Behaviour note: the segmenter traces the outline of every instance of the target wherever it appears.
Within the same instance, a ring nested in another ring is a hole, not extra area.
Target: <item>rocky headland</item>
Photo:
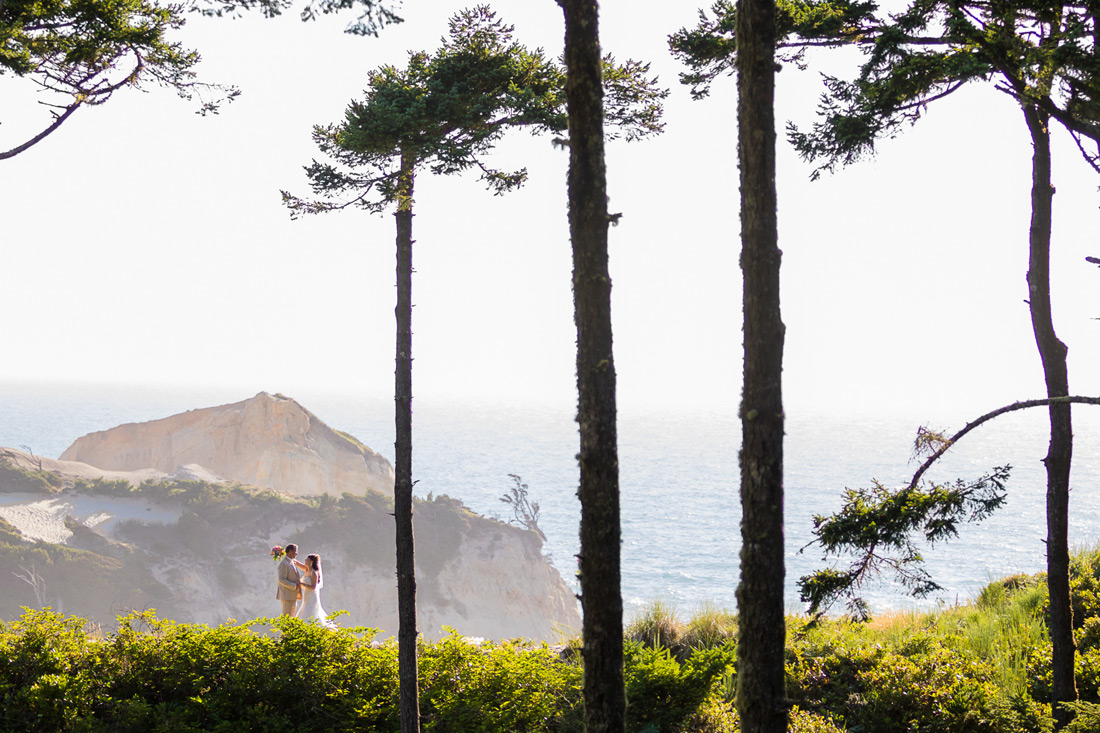
[[[394,477],[393,468],[386,459],[348,434],[335,431],[291,398],[261,392],[253,398],[236,403],[190,411],[154,421],[127,424],[81,437],[60,455],[60,460],[84,463],[107,471],[137,471],[153,469],[166,475],[179,473],[181,467],[198,466],[206,470],[205,476],[302,496],[349,493],[362,494],[371,489],[392,496]]]
[[[250,400],[94,433],[79,439],[57,461],[0,448],[0,562],[12,570],[0,599],[0,618],[17,617],[22,606],[48,606],[110,625],[127,611],[156,608],[159,616],[186,622],[217,624],[229,618],[244,620],[277,613],[274,566],[268,554],[271,545],[297,542],[302,552],[321,554],[325,572],[324,606],[328,612],[347,610],[338,623],[380,628],[385,636],[397,629],[392,470],[387,460],[348,435],[334,431],[290,398],[262,393]],[[579,612],[572,592],[544,555],[538,533],[473,513],[457,499],[441,496],[414,504],[420,631],[437,638],[446,624],[469,636],[555,640],[580,627]]]

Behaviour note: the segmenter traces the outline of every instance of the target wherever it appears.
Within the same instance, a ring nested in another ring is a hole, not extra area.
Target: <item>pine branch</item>
[[[25,151],[40,142],[60,127],[82,104],[79,100],[73,104],[68,106],[62,114],[56,115],[53,123],[38,134],[20,145],[7,151],[0,152],[0,160],[9,159]]]
[[[814,516],[814,539],[801,548],[800,552],[819,544],[828,556],[855,553],[856,557],[844,571],[833,568],[817,571],[799,580],[800,598],[809,604],[808,612],[819,619],[841,598],[848,597],[849,614],[864,621],[869,617],[867,604],[856,592],[885,569],[914,596],[922,597],[941,588],[921,566],[923,560],[912,537],[918,532],[929,545],[957,536],[959,523],[982,521],[1003,504],[1006,498],[1005,489],[1011,468],[1001,465],[972,483],[959,478],[952,484],[922,486],[921,480],[928,469],[962,438],[981,425],[1001,415],[1024,409],[1059,404],[1100,404],[1100,397],[1070,396],[1023,401],[1004,406],[976,418],[949,438],[921,426],[914,444],[916,454],[932,451],[915,473],[907,486],[891,491],[875,480],[871,489],[845,490],[844,506],[832,516]]]
[[[970,422],[963,428],[946,440],[938,450],[928,457],[915,473],[909,485],[910,489],[915,488],[924,473],[958,441],[967,434],[981,425],[1003,414],[1033,407],[1048,406],[1052,404],[1085,404],[1100,405],[1100,397],[1074,396],[1039,399],[1017,402],[1002,407],[985,414]]]

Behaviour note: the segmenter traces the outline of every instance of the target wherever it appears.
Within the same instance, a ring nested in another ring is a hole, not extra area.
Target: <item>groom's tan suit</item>
[[[293,616],[295,612],[295,607],[297,600],[300,596],[300,573],[292,560],[285,555],[278,565],[277,572],[278,579],[277,598],[282,602],[282,614]]]

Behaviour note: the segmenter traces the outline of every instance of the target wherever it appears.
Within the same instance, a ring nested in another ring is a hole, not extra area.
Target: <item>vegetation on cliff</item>
[[[6,449],[0,449],[0,493],[35,493],[48,494],[60,491],[64,484],[64,480],[57,473],[31,468],[23,468],[10,458],[14,453]]]

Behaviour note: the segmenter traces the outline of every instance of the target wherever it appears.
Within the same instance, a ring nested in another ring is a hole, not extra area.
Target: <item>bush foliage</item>
[[[16,493],[49,494],[55,493],[61,489],[62,482],[56,474],[48,471],[36,470],[19,466],[13,458],[15,454],[7,449],[0,449],[0,493]]]
[[[117,629],[105,634],[82,619],[44,610],[28,610],[12,623],[0,623],[0,731],[397,731],[397,650],[393,642],[377,643],[374,628],[329,630],[286,617],[211,627],[174,623],[143,611],[119,619]],[[1015,577],[989,585],[974,604],[931,613],[908,613],[866,623],[788,618],[787,684],[792,706],[789,730],[795,733],[949,733],[1035,733],[1051,730],[1049,644],[1045,624],[1046,600],[1042,577]],[[446,638],[419,648],[422,728],[429,733],[579,733],[583,730],[579,641],[557,649],[520,640],[491,643],[469,640],[452,630]],[[732,703],[736,685],[736,618],[709,607],[682,624],[669,607],[656,603],[630,625],[625,656],[629,730],[635,733],[734,733],[740,729]],[[1069,731],[1096,731],[1100,721],[1100,551],[1077,556],[1072,581],[1079,648],[1077,718]]]
[[[28,612],[12,623],[0,625],[0,688],[0,731],[268,731],[399,731],[396,645],[375,642],[373,628],[331,630],[292,618],[264,619],[215,627],[174,623],[144,612],[121,618],[117,630],[102,637],[81,618],[63,616],[48,609]],[[564,658],[547,646],[514,641],[497,644],[467,640],[455,633],[420,649],[422,730],[437,733],[512,733],[522,731],[582,732],[580,661],[575,654]],[[626,667],[635,730],[689,730],[688,720],[708,721],[714,716],[699,708],[706,702],[719,714],[730,714],[718,691],[721,673],[732,660],[732,649],[714,649],[681,663],[660,650],[633,645]]]

